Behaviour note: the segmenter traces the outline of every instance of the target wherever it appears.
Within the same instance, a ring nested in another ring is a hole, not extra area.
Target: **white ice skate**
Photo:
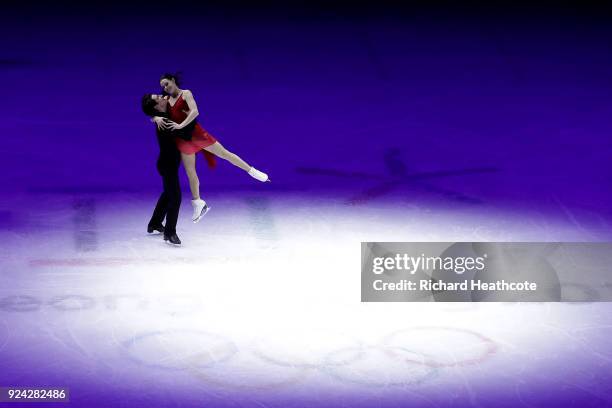
[[[267,174],[262,172],[258,170],[253,167],[252,166],[248,172],[250,176],[262,182],[270,182],[270,180]]]
[[[199,222],[204,215],[208,212],[210,208],[204,200],[198,199],[196,200],[192,200],[193,212],[192,221],[195,223]]]

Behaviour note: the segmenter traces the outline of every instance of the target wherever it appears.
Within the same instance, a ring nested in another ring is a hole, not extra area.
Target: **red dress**
[[[197,123],[196,122],[191,135],[191,140],[185,140],[178,137],[175,138],[177,145],[179,151],[186,154],[194,154],[200,151],[204,148],[214,144],[217,140]],[[189,111],[189,108],[181,93],[172,107],[168,103],[169,108],[168,111],[170,120],[176,123],[182,123],[188,115]]]

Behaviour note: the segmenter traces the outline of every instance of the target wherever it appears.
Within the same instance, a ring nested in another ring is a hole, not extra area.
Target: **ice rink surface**
[[[417,205],[394,209],[375,203],[363,207],[323,198],[306,202],[296,193],[271,194],[263,184],[254,189],[231,193],[215,191],[206,197],[213,208],[199,224],[192,224],[185,210],[178,225],[183,247],[171,247],[158,235],[147,236],[144,227],[155,196],[122,194],[41,196],[47,204],[27,231],[6,231],[0,288],[0,344],[3,366],[0,378],[3,384],[69,385],[74,404],[117,406],[260,406],[350,405],[419,406],[540,406],[566,398],[574,404],[598,402],[602,407],[610,396],[611,351],[609,345],[612,323],[608,303],[511,303],[475,304],[427,303],[360,303],[360,241],[430,241],[531,240],[539,239],[582,240],[593,238],[577,230],[570,220],[542,223],[537,214],[513,219],[510,214],[456,208],[444,212]],[[585,294],[573,293],[578,300]]]

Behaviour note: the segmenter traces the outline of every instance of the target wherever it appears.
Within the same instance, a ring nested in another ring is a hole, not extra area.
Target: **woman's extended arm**
[[[182,95],[189,108],[189,112],[187,116],[183,122],[179,124],[174,125],[170,123],[170,129],[181,129],[188,125],[192,122],[198,117],[199,113],[196,102],[190,90],[183,90]]]

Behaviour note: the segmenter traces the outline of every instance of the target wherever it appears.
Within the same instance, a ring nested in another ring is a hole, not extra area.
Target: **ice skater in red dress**
[[[199,185],[199,179],[196,171],[195,160],[195,154],[204,150],[226,160],[245,171],[252,177],[262,182],[270,181],[268,175],[252,167],[237,155],[224,148],[213,136],[200,126],[196,119],[199,114],[196,102],[190,90],[179,88],[179,79],[176,74],[164,74],[159,81],[164,92],[168,97],[168,113],[169,119],[158,117],[152,118],[160,129],[181,130],[191,134],[191,140],[185,140],[177,137],[176,142],[181,155],[182,161],[188,177],[192,195],[193,221],[198,222],[209,209],[205,201],[200,198]]]

